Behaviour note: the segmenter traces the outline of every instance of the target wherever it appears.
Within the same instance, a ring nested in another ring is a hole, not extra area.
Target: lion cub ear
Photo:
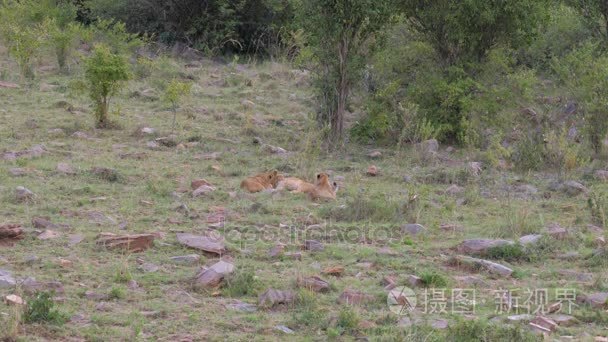
[[[321,178],[321,174],[317,174],[316,178],[317,176],[317,179],[319,179]]]
[[[272,174],[273,176],[277,176],[278,175],[278,171],[277,170],[273,170]]]

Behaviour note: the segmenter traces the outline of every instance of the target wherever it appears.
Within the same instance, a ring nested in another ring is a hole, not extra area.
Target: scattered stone
[[[528,322],[532,321],[535,317],[533,315],[529,314],[521,314],[517,315],[512,315],[507,317],[507,320],[511,322]]]
[[[111,233],[101,233],[98,237],[97,244],[104,246],[109,249],[122,249],[134,253],[141,252],[151,247],[155,238],[153,234],[144,234],[122,235],[118,235]]]
[[[324,274],[338,276],[342,274],[344,271],[345,270],[343,266],[333,266],[325,268],[322,272]]]
[[[245,100],[247,99],[241,101],[241,105],[246,109],[251,109],[255,107],[255,103],[249,100]]]
[[[324,292],[329,291],[329,283],[321,278],[317,276],[311,276],[313,277],[301,278],[298,281],[298,286],[317,292]]]
[[[560,326],[568,327],[571,326],[578,324],[578,320],[574,317],[569,315],[561,314],[557,314],[555,315],[551,315],[548,317]]]
[[[439,228],[443,231],[450,232],[452,232],[463,231],[463,227],[459,225],[450,223],[443,223],[445,224],[441,224]]]
[[[481,278],[476,276],[471,275],[468,275],[464,276],[455,276],[454,279],[460,284],[464,286],[471,287],[488,287],[489,285],[488,283]]]
[[[277,258],[283,255],[285,247],[283,244],[277,244],[269,250],[268,255],[271,258]]]
[[[69,164],[65,163],[58,163],[56,168],[58,172],[62,173],[66,175],[75,175],[76,173],[76,172]]]
[[[527,235],[520,237],[519,242],[522,245],[529,245],[537,243],[542,237],[542,235],[538,234],[529,234],[531,235]]]
[[[27,175],[30,171],[28,169],[20,168],[11,168],[9,171],[10,174],[15,177],[19,177]]]
[[[582,193],[588,193],[588,189],[585,186],[578,182],[571,180],[572,181],[567,181],[563,183],[562,187],[562,191],[566,193],[568,195],[573,197],[578,195]]]
[[[0,226],[0,245],[8,245],[10,246],[17,240],[23,239],[25,237],[23,229],[21,225],[15,224],[4,224]]]
[[[276,154],[285,154],[289,153],[285,149],[280,147],[267,144],[263,144],[263,149],[269,153]]]
[[[109,168],[103,167],[94,167],[89,171],[94,175],[95,175],[104,180],[111,182],[115,182],[119,180],[120,179],[120,175],[117,170]]]
[[[203,185],[199,187],[192,192],[192,197],[195,197],[193,198],[204,196],[216,190],[214,187],[206,185]]]
[[[37,238],[40,240],[46,240],[53,239],[57,238],[61,236],[61,233],[58,232],[53,230],[47,229],[45,231],[40,234],[39,234]]]
[[[192,190],[195,190],[204,185],[209,186],[211,187],[212,185],[207,180],[203,179],[196,179],[191,182],[191,186]]]
[[[171,257],[170,259],[173,263],[177,264],[188,265],[197,264],[200,260],[200,256],[196,254],[189,254],[191,255],[177,256]]]
[[[86,133],[79,131],[75,132],[74,132],[71,136],[75,138],[86,140],[90,139],[90,138]]]
[[[74,246],[78,244],[84,240],[84,235],[80,234],[74,234],[68,236],[68,245],[70,246]]]
[[[585,303],[590,305],[594,308],[600,309],[604,309],[608,307],[608,292],[597,292],[599,293],[595,293],[588,295],[581,295],[581,300]]]
[[[407,233],[411,235],[417,235],[418,233],[423,232],[427,229],[426,228],[420,224],[407,224],[403,226],[402,225],[401,232],[403,233]]]
[[[460,255],[454,257],[455,264],[460,265],[465,265],[473,269],[477,269],[481,268],[484,269],[490,273],[499,275],[505,277],[509,277],[513,272],[513,270],[503,265],[493,262],[486,260]]]
[[[449,323],[447,320],[443,319],[435,319],[430,322],[430,326],[435,329],[443,330],[448,328],[449,324]]]
[[[258,301],[260,307],[273,307],[280,304],[292,304],[295,300],[295,293],[291,291],[287,290],[287,291],[272,289],[274,288],[269,288],[263,293],[259,296]]]
[[[594,243],[597,247],[601,247],[606,246],[606,239],[604,238],[605,237],[599,236],[594,239]]]
[[[250,313],[258,311],[257,310],[257,306],[253,304],[245,303],[246,302],[237,301],[236,303],[228,304],[227,307],[233,310]]]
[[[127,287],[132,290],[138,289],[139,288],[139,284],[134,280],[132,279],[127,282]]]
[[[109,299],[109,296],[106,294],[102,294],[91,291],[86,291],[85,294],[85,298],[90,299],[88,300],[100,301]]]
[[[530,321],[529,325],[535,329],[547,332],[552,332],[556,330],[558,326],[556,322],[551,319],[547,317],[541,316],[537,316],[531,321]]]
[[[285,254],[285,257],[288,258],[299,261],[303,260],[302,259],[302,253],[298,252],[290,252]]]
[[[148,127],[143,127],[139,130],[141,134],[152,135],[156,133],[156,130],[154,128]]]
[[[22,282],[21,286],[25,293],[30,294],[34,294],[38,292],[53,292],[56,294],[62,294],[65,292],[63,284],[59,281],[41,282],[36,281],[36,279],[32,277],[28,277]]]
[[[16,285],[16,280],[13,278],[12,273],[7,270],[0,269],[0,288],[3,288],[12,287]]]
[[[377,176],[379,171],[377,167],[374,165],[370,165],[367,170],[366,173],[368,176],[372,176],[373,177]]]
[[[226,249],[224,243],[224,239],[220,237],[212,237],[202,236],[185,233],[177,233],[177,239],[179,243],[185,246],[196,249],[201,250],[205,252],[218,254],[220,255],[225,253]]]
[[[313,252],[319,251],[323,251],[324,249],[324,245],[320,242],[316,240],[305,240],[304,245],[304,249],[310,251],[315,251]]]
[[[548,227],[547,226],[546,233],[550,236],[558,240],[563,240],[567,238],[569,234],[567,230],[557,224],[554,224]]]
[[[367,156],[372,159],[376,159],[381,157],[382,155],[382,153],[381,152],[376,150],[377,151],[374,151],[370,152]]]
[[[29,255],[24,259],[24,263],[29,266],[31,266],[39,262],[40,262],[40,258],[38,256],[34,255]]]
[[[48,217],[36,217],[32,218],[32,224],[34,228],[41,229],[55,229],[59,227],[59,226],[51,222]]]
[[[591,283],[594,279],[594,275],[592,273],[588,273],[580,272],[572,270],[559,270],[558,273],[570,279],[574,279],[579,282],[587,283]]]
[[[480,175],[482,171],[482,163],[480,162],[469,162],[468,166],[469,170],[470,173],[476,177]]]
[[[278,325],[274,327],[275,329],[283,332],[287,334],[294,334],[294,331],[287,327],[283,325]]]
[[[23,305],[27,303],[19,296],[12,294],[4,297],[4,300],[7,305]]]
[[[340,296],[338,299],[338,303],[343,304],[356,305],[360,305],[374,302],[376,298],[372,295],[357,291],[346,289]]]
[[[2,81],[0,81],[0,88],[2,88],[17,89],[21,87],[18,84],[10,82]]]
[[[515,244],[514,242],[509,240],[497,239],[470,239],[462,242],[457,248],[460,253],[481,255],[487,253],[489,249],[500,246],[509,245]]]
[[[424,285],[424,284],[421,278],[417,276],[413,275],[409,275],[407,278],[408,284],[412,287],[419,287]]]
[[[139,268],[145,272],[148,273],[153,273],[157,272],[160,268],[159,266],[152,263],[143,263]]]
[[[425,153],[437,153],[439,149],[439,144],[437,140],[435,139],[429,139],[431,140],[427,140],[420,143],[420,146]]]
[[[455,184],[453,184],[449,186],[444,192],[446,195],[455,196],[463,194],[465,190],[464,188],[459,186]]]
[[[22,186],[17,186],[15,190],[15,196],[17,201],[20,202],[27,202],[33,200],[36,196],[33,192],[26,188]]]
[[[153,141],[149,141],[146,143],[146,147],[150,149],[158,149],[160,146],[157,142]]]
[[[594,176],[597,180],[604,181],[608,181],[608,170],[597,170],[594,172]]]

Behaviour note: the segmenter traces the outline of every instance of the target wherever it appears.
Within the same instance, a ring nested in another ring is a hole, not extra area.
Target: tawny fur
[[[334,181],[333,185],[329,180],[329,176],[325,173],[319,173],[317,177],[313,191],[308,193],[309,199],[316,201],[317,200],[335,200],[336,198],[337,185]]]
[[[301,179],[294,177],[288,177],[279,181],[277,186],[277,190],[286,190],[291,191],[297,193],[309,193],[314,190],[314,185]]]
[[[253,176],[247,178],[241,182],[241,188],[253,193],[263,191],[267,189],[272,189],[276,187],[279,179],[278,171],[275,171],[263,173]]]

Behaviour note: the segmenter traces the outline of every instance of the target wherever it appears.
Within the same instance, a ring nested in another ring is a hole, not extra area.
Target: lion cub
[[[336,182],[330,183],[328,174],[324,173],[319,173],[316,180],[315,185],[312,191],[308,193],[309,199],[313,200],[335,200],[338,187]]]
[[[294,177],[288,177],[280,180],[277,186],[277,190],[286,190],[297,193],[309,193],[314,189],[314,185],[301,179]]]
[[[254,176],[249,177],[242,181],[240,186],[241,188],[253,193],[262,191],[268,189],[272,189],[276,187],[279,180],[279,176],[278,171],[275,170],[271,172],[261,173]]]

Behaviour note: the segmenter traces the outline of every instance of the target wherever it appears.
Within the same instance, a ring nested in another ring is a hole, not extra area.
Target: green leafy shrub
[[[66,322],[68,318],[66,314],[55,309],[55,304],[52,293],[46,292],[38,292],[35,297],[28,300],[27,308],[25,312],[24,319],[25,323],[48,323],[61,325]]]
[[[425,287],[429,287],[442,288],[447,286],[448,282],[447,278],[443,275],[435,271],[426,271],[422,273],[421,272],[420,277],[422,282]]]
[[[189,83],[180,82],[174,79],[166,86],[165,92],[163,96],[163,100],[170,105],[173,113],[172,130],[174,129],[176,121],[177,111],[179,105],[182,99],[190,94],[192,85]]]
[[[108,127],[110,123],[108,117],[110,102],[111,98],[118,93],[122,87],[124,82],[130,79],[131,75],[129,70],[129,66],[126,60],[123,56],[112,53],[108,46],[99,44],[95,46],[94,50],[91,56],[86,59],[85,64],[85,76],[90,97],[94,103],[94,112],[97,127],[101,128]]]
[[[530,261],[530,258],[527,252],[522,245],[518,244],[504,244],[506,245],[496,246],[488,249],[486,254],[488,258],[497,260],[512,261]]]

